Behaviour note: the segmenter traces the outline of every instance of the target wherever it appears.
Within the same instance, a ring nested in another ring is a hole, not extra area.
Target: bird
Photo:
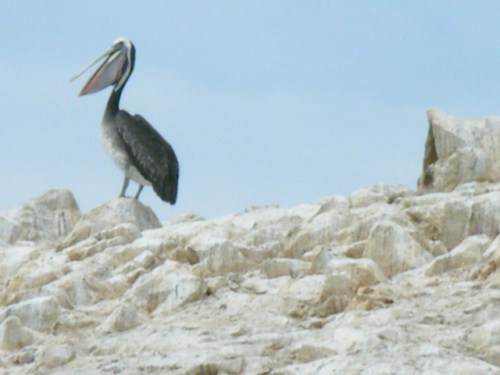
[[[139,199],[140,194],[144,186],[152,186],[153,190],[162,200],[171,204],[175,204],[177,197],[179,173],[179,164],[173,148],[147,120],[139,114],[132,115],[118,107],[122,92],[133,71],[135,62],[135,48],[132,42],[126,38],[120,37],[100,56],[80,72],[71,78],[72,82],[101,60],[106,59],[93,74],[80,91],[79,96],[95,93],[111,85],[112,90],[107,103],[101,125],[100,137],[106,153],[124,174],[123,184],[119,197],[125,197],[126,192],[130,179],[136,182],[139,186],[135,199]]]

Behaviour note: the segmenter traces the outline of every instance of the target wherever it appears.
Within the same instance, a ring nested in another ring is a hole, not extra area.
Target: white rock
[[[126,216],[134,211],[131,199],[107,205],[108,213],[116,208],[118,215],[110,218],[89,215],[88,228],[95,226],[95,233],[72,237],[56,251],[58,240],[18,240],[13,246],[5,243],[0,247],[0,364],[6,373],[26,374],[177,373],[255,374],[260,373],[301,374],[497,374],[500,354],[497,329],[500,276],[500,184],[471,182],[458,185],[453,191],[415,195],[402,184],[378,184],[363,188],[347,197],[332,197],[290,208],[274,206],[253,207],[242,212],[207,221],[188,213],[165,223],[163,227],[146,230],[137,224],[142,214],[128,222]],[[8,216],[3,230],[19,236],[14,216]]]
[[[500,319],[494,319],[494,320],[487,322],[479,327],[473,329],[468,336],[468,340],[472,345],[484,348],[494,346],[500,345]]]
[[[490,363],[498,367],[500,367],[500,345],[495,345],[485,349],[485,360]]]
[[[139,267],[141,267],[145,269],[148,269],[154,266],[155,262],[155,258],[154,254],[150,251],[146,250],[137,256],[133,259],[133,263]]]
[[[469,235],[478,234],[485,234],[491,238],[495,238],[499,234],[500,224],[500,192],[489,192],[476,198],[471,201],[471,219]]]
[[[56,298],[52,296],[42,296],[20,302],[11,306],[7,309],[8,313],[16,316],[28,327],[35,330],[48,332],[52,331],[59,317],[60,307]]]
[[[243,290],[247,291],[251,291],[258,294],[262,294],[285,297],[288,299],[305,302],[309,307],[316,303],[320,300],[321,294],[324,288],[326,277],[325,275],[308,275],[297,279],[287,276],[270,279],[249,279],[243,283]]]
[[[351,211],[352,214],[348,221],[348,225],[337,237],[341,243],[346,243],[351,244],[363,241],[367,241],[370,234],[375,226],[382,221],[389,221],[397,224],[404,228],[409,233],[415,235],[413,228],[413,225],[408,216],[402,212],[399,206],[382,203],[377,203],[363,208],[359,208]]]
[[[356,291],[352,278],[347,273],[332,273],[326,277],[319,300],[323,303],[323,307],[318,314],[321,316],[326,316],[340,312],[344,310],[352,299]]]
[[[307,344],[301,343],[295,350],[293,350],[294,354],[299,362],[305,363],[318,360],[319,359],[331,356],[334,353],[331,349],[321,346],[316,343]]]
[[[176,262],[170,261],[166,261],[164,265],[156,268],[150,273],[139,278],[136,282],[131,290],[127,293],[126,298],[132,302],[137,306],[144,309],[149,312],[154,311],[158,306],[162,305],[162,311],[168,311],[181,305],[198,300],[204,294],[204,285],[200,279],[194,275],[188,272]]]
[[[473,265],[474,265],[482,260],[482,254],[486,248],[490,245],[491,239],[485,235],[479,235],[466,238],[462,243],[455,248],[449,253],[438,257],[432,261],[425,271],[426,276],[431,276],[453,269],[464,267],[471,269]]]
[[[426,143],[423,172],[419,180],[419,191],[450,191],[460,184],[469,181],[483,181],[496,182],[500,181],[500,121],[500,117],[464,120],[455,118],[437,109],[428,110],[429,131]]]
[[[15,366],[29,365],[33,363],[35,360],[36,353],[35,349],[31,346],[27,346],[27,347],[21,349],[13,352],[8,358],[8,362],[9,362]]]
[[[33,343],[33,336],[23,325],[21,321],[17,316],[11,316],[6,319],[0,324],[0,348],[8,350],[16,350],[24,347]]]
[[[232,272],[244,272],[256,267],[253,263],[243,256],[239,250],[231,246],[227,241],[220,246],[210,249],[206,255],[205,261],[203,262],[206,270],[210,276],[225,274]]]
[[[325,272],[328,262],[336,257],[332,249],[328,248],[325,246],[317,246],[303,256],[303,259],[306,259],[311,262],[310,273],[312,274]],[[354,257],[347,255],[349,257],[355,258]],[[344,253],[342,256],[346,256]],[[358,254],[361,256],[362,253]]]
[[[143,320],[135,306],[129,303],[125,303],[119,306],[103,323],[103,328],[105,332],[115,331],[117,332],[121,332],[129,330],[138,326],[143,322]]]
[[[86,281],[86,277],[76,272],[72,272],[59,280],[57,284],[63,291],[63,295],[67,296],[70,306],[87,305],[93,302],[96,302],[97,299],[93,293],[88,286]]]
[[[496,236],[492,242],[490,244],[483,254],[485,259],[490,260],[498,261],[500,265],[500,236]]]
[[[261,269],[262,271],[267,277],[271,278],[283,276],[290,276],[294,278],[307,274],[311,266],[310,263],[295,259],[284,258],[268,259],[262,264]]]
[[[491,238],[495,238],[499,234],[500,222],[500,191],[472,183],[464,185],[459,189],[447,194],[439,193],[428,194],[422,196],[405,198],[402,202],[404,212],[409,216],[424,235],[431,240],[440,240],[450,250],[459,244],[468,236],[478,234],[485,234]]]
[[[221,226],[218,228],[213,228],[212,224],[211,226],[201,229],[195,231],[193,236],[186,238],[185,247],[196,253],[198,258],[202,260],[206,259],[211,251],[216,251],[222,249],[231,249],[235,248],[230,241],[231,235],[231,227]]]
[[[351,207],[354,208],[366,207],[376,203],[392,203],[396,200],[412,194],[406,185],[402,184],[373,184],[354,191],[349,197]]]
[[[125,223],[133,224],[140,230],[159,228],[161,224],[152,210],[137,200],[132,198],[117,198],[93,208],[83,215],[71,232],[59,246],[59,249],[63,249],[83,240],[97,233],[111,229],[117,225]]]
[[[7,305],[20,301],[21,299],[28,298],[28,294],[34,294],[28,289],[35,288],[45,281],[49,281],[52,276],[57,276],[57,273],[51,276],[49,269],[54,270],[53,267],[45,262],[38,262],[37,259],[41,253],[40,249],[32,245],[21,245],[18,243],[12,247],[0,248],[0,279],[2,283],[0,289],[0,304],[4,303]]]
[[[340,274],[340,273],[348,275],[352,282],[352,286],[354,291],[358,289],[361,286],[368,286],[376,283],[385,281],[387,280],[384,274],[377,264],[373,260],[365,258],[359,259],[353,259],[346,258],[342,259],[333,259],[329,261],[324,272],[329,275],[334,274]]]
[[[333,335],[332,339],[337,343],[336,348],[339,352],[347,355],[354,352],[365,343],[371,340],[379,341],[378,337],[374,337],[367,333],[359,329],[351,327],[339,327],[333,331]]]
[[[468,235],[470,231],[470,225],[472,214],[472,210],[469,203],[463,199],[456,199],[452,200],[446,200],[436,206],[435,213],[441,234],[440,239],[448,249],[452,249],[463,241]]]
[[[351,217],[347,202],[343,204],[335,205],[333,209],[321,212],[300,226],[297,233],[291,241],[285,252],[284,256],[299,258],[305,253],[320,245],[329,245],[339,239],[339,233],[346,228]]]
[[[71,261],[84,259],[108,248],[120,245],[128,244],[141,237],[140,229],[134,224],[128,223],[121,223],[109,229],[105,229],[95,234],[91,237],[78,242],[71,246],[64,248],[64,243],[58,247],[58,250],[64,249],[64,253]]]
[[[348,305],[356,294],[359,288],[363,286],[369,286],[379,282],[386,281],[384,274],[380,269],[375,262],[370,259],[333,259],[328,264],[325,270],[327,277],[323,286],[320,299],[324,305],[322,313],[324,315],[336,313],[344,310]]]
[[[370,233],[365,250],[363,255],[374,260],[386,275],[389,277],[395,274],[424,264],[432,258],[413,238],[400,226],[391,221],[382,221],[375,224]]]
[[[42,354],[41,363],[44,366],[51,369],[61,366],[69,362],[75,358],[76,354],[74,348],[68,345],[54,344],[48,344],[44,349]]]
[[[189,368],[185,373],[185,375],[218,375],[219,373],[219,367],[215,364],[211,363],[208,363],[204,364],[200,364]]]
[[[7,216],[9,214],[0,212],[0,243],[9,244],[15,243],[22,235],[23,232],[22,225],[14,219]]]
[[[71,192],[61,189],[54,189],[24,204],[0,212],[0,242],[5,242],[11,244],[20,241],[54,242],[62,239],[72,230],[76,223],[80,218],[81,214],[76,202]]]

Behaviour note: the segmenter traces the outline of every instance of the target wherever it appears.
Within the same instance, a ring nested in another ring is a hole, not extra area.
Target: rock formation
[[[478,119],[469,119],[465,120],[456,118],[436,109],[428,110],[429,128],[424,157],[423,172],[418,185],[420,191],[450,191],[462,183],[471,181],[486,182],[500,182],[500,117],[493,117]]]
[[[358,190],[346,197],[334,196],[291,208],[273,206],[255,207],[210,221],[188,213],[160,225],[151,210],[133,199],[114,199],[81,215],[71,192],[55,189],[23,205],[0,212],[0,373],[17,374],[275,374],[500,374],[500,212],[500,185],[494,177],[499,164],[492,156],[498,149],[490,139],[494,120],[475,121],[474,130],[462,129],[471,123],[456,120],[456,127],[438,128],[453,118],[436,111],[430,113],[430,131],[419,194],[400,184],[376,184]],[[470,170],[471,157],[478,169]],[[451,170],[463,174],[448,176]]]

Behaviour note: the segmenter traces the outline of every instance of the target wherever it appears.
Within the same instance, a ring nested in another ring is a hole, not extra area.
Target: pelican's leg
[[[122,189],[121,192],[119,196],[120,198],[125,197],[125,194],[129,183],[129,179],[126,175],[124,178]]]
[[[144,186],[143,185],[139,185],[139,188],[136,195],[135,194],[135,199],[139,200],[138,199],[140,194]]]

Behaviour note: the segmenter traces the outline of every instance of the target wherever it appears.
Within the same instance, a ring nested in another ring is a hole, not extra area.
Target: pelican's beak
[[[80,96],[88,94],[94,93],[110,85],[114,84],[119,80],[123,65],[126,61],[126,55],[123,51],[123,49],[113,45],[103,54],[77,74],[71,78],[71,81],[75,80],[99,61],[104,58],[107,58],[98,69],[94,73],[79,93]]]

